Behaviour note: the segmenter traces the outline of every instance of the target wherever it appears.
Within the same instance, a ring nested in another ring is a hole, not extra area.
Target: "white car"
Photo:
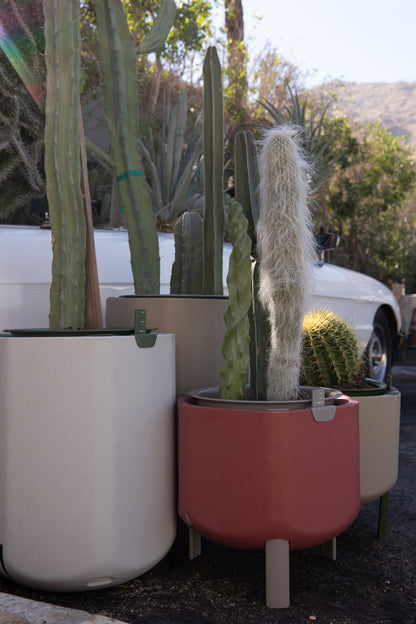
[[[381,380],[389,373],[392,362],[392,350],[401,327],[400,310],[396,299],[391,291],[381,283],[363,274],[322,262],[317,262],[313,275],[310,309],[327,307],[351,322],[355,329],[363,350],[368,350],[368,372],[371,377]],[[48,326],[50,276],[52,256],[50,230],[26,226],[0,226],[0,330],[18,328],[39,328]],[[95,240],[103,317],[104,317],[106,298],[134,293],[127,234],[125,230],[95,230]],[[174,255],[173,234],[159,234],[159,243],[161,263],[161,293],[169,293],[170,276]],[[231,246],[224,244],[224,285],[226,277]]]

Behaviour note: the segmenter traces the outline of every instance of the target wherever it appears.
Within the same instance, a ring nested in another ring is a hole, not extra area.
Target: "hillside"
[[[396,83],[345,83],[336,85],[336,89],[339,93],[337,106],[353,119],[364,122],[373,121],[381,121],[396,137],[406,135],[405,140],[416,148],[416,82],[398,82]]]

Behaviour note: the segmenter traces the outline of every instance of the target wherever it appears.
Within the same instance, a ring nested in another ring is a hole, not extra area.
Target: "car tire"
[[[374,317],[373,330],[368,343],[366,351],[367,363],[367,373],[369,377],[378,381],[386,381],[391,372],[392,364],[392,336],[391,327],[386,313],[380,308]]]

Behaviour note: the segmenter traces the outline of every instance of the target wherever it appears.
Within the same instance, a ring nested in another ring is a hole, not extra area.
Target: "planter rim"
[[[366,382],[372,387],[368,388],[362,388],[343,390],[344,394],[353,397],[361,397],[378,396],[388,394],[393,394],[398,393],[397,389],[393,387],[389,388],[386,382],[382,382],[371,378],[366,378]]]
[[[276,411],[281,410],[295,410],[312,407],[312,402],[310,398],[294,400],[280,401],[244,400],[246,399],[237,400],[223,399],[218,396],[219,392],[219,387],[209,387],[190,390],[186,394],[192,398],[198,406],[215,407],[228,409],[251,410]],[[325,390],[325,405],[329,405],[334,404],[334,401],[344,395],[342,391],[329,388],[319,388]],[[316,387],[310,386],[301,386],[301,389],[308,390],[317,389]]]
[[[190,299],[218,300],[223,300],[228,299],[228,295],[214,295],[192,294],[185,294],[165,293],[160,294],[135,294],[121,295],[118,297],[112,297],[116,299],[147,298],[167,298]]]
[[[27,328],[5,329],[0,335],[4,337],[51,337],[84,336],[105,336],[128,335],[134,335],[135,331],[133,327],[127,328],[109,328],[99,329],[53,330],[46,328]],[[149,334],[153,330],[147,330]]]

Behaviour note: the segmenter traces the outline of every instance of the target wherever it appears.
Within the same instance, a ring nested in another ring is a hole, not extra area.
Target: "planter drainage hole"
[[[97,587],[101,586],[108,585],[115,582],[115,578],[113,577],[101,577],[103,578],[98,578],[91,581],[87,583],[87,587]]]

